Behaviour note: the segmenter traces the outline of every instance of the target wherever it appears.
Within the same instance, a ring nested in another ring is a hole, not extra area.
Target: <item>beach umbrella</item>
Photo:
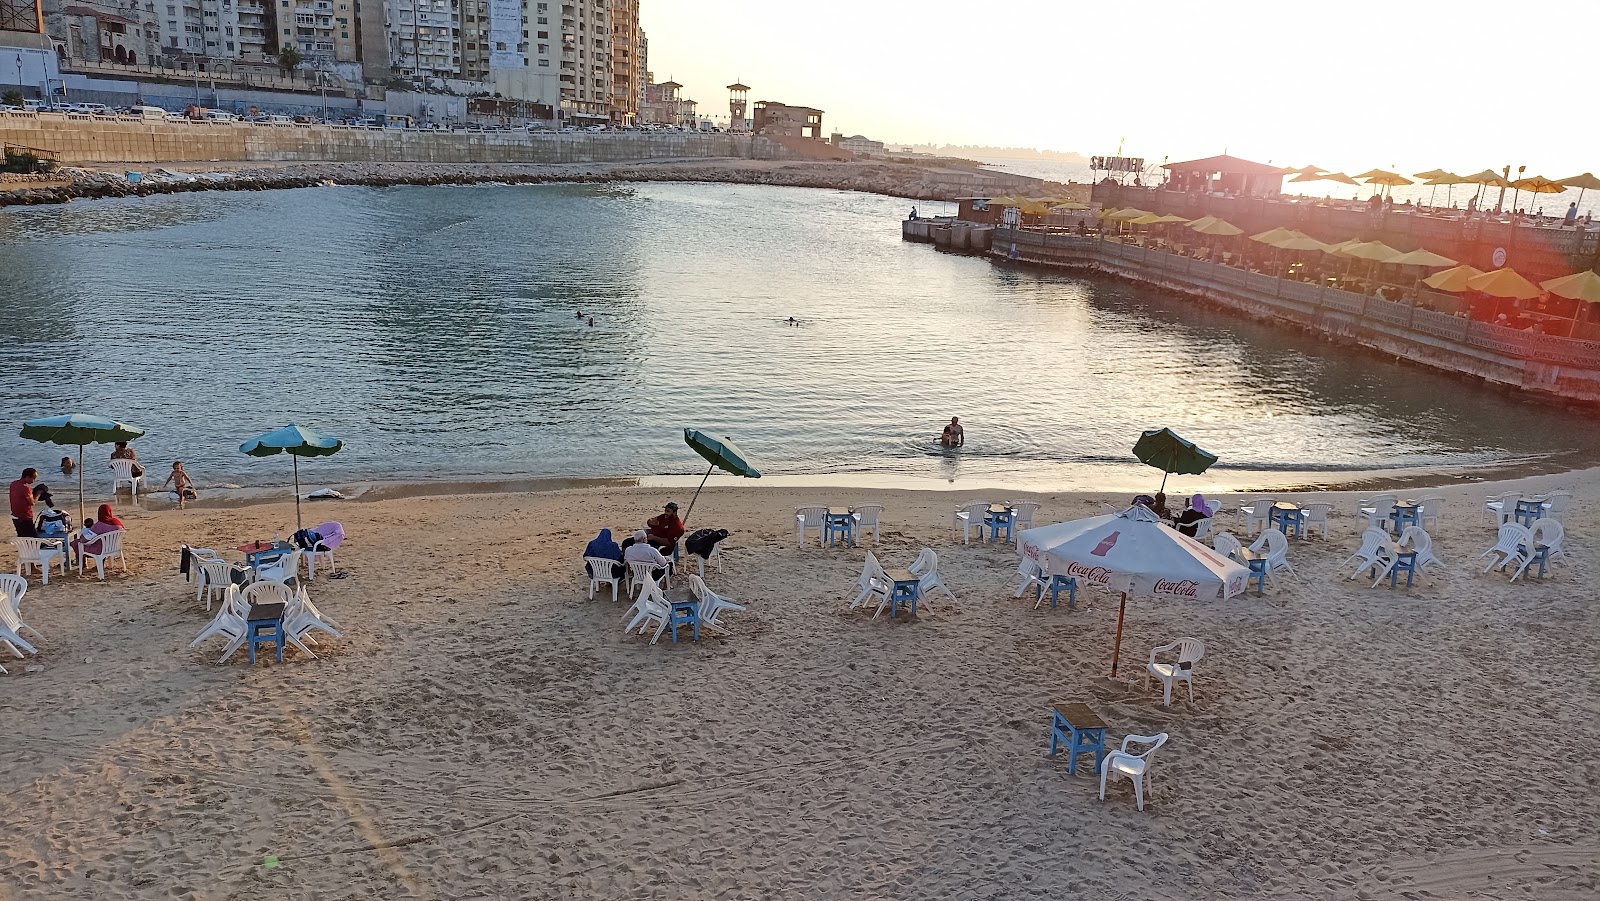
[[[1050,213],[1050,207],[1046,202],[1039,200],[1025,200],[1016,206],[1019,212],[1030,215],[1044,215]]]
[[[1387,175],[1389,171],[1376,168],[1357,174],[1351,177],[1358,179],[1365,179],[1380,175]]]
[[[1387,186],[1401,186],[1414,184],[1413,180],[1397,173],[1378,170],[1363,177],[1367,184],[1373,184]]]
[[[1036,569],[1121,593],[1110,677],[1117,676],[1127,596],[1172,599],[1227,598],[1245,591],[1249,574],[1247,568],[1161,522],[1156,514],[1140,505],[1116,513],[1025,530],[1017,534],[1021,570],[1030,574]]]
[[[1446,170],[1438,169],[1434,169],[1412,174],[1412,178],[1421,179],[1425,183],[1430,180],[1449,174]]]
[[[1436,174],[1429,177],[1423,184],[1430,186],[1430,205],[1432,205],[1434,192],[1439,185],[1447,185],[1447,203],[1451,202],[1454,185],[1465,183],[1465,177],[1450,172],[1441,170]]]
[[[1469,280],[1485,273],[1469,265],[1459,265],[1452,268],[1439,272],[1423,280],[1423,284],[1440,291],[1456,293],[1468,290],[1467,284]]]
[[[77,463],[80,525],[84,520],[83,447],[89,443],[101,444],[135,440],[146,433],[143,429],[96,415],[74,413],[65,415],[35,419],[24,422],[20,434],[22,438],[43,443],[78,447]]]
[[[1511,182],[1501,175],[1491,170],[1487,169],[1481,172],[1462,178],[1463,183],[1479,185],[1479,201],[1481,205],[1484,188],[1497,187],[1502,189],[1501,197],[1503,200],[1503,189],[1511,187]]]
[[[1233,236],[1242,234],[1243,230],[1223,220],[1208,216],[1190,223],[1188,227],[1201,234],[1216,236]]]
[[[713,470],[719,468],[736,476],[760,479],[761,473],[748,463],[743,453],[727,437],[715,438],[699,430],[684,428],[684,441],[710,464],[684,516],[686,523],[700,492]]]
[[[1114,221],[1130,221],[1152,214],[1148,212],[1135,208],[1128,208],[1115,211],[1103,217],[1103,218]]]
[[[1380,241],[1361,243],[1345,248],[1343,255],[1354,258],[1383,263],[1391,263],[1396,262],[1398,257],[1403,256],[1400,252]]]
[[[1292,251],[1310,251],[1327,252],[1329,246],[1322,242],[1305,234],[1297,233],[1293,236],[1282,240],[1272,245],[1282,249]]]
[[[1531,194],[1556,194],[1563,193],[1568,189],[1565,185],[1542,176],[1531,176],[1513,181],[1514,196],[1513,209],[1517,207],[1518,199],[1520,192],[1527,192]]]
[[[1541,289],[1510,268],[1500,268],[1466,280],[1467,289],[1478,291],[1495,297],[1512,298],[1520,300],[1538,297],[1542,293]]]
[[[1600,276],[1593,271],[1582,272],[1541,282],[1540,286],[1551,293],[1562,297],[1600,304]]]
[[[1279,170],[1279,175],[1312,175],[1319,174],[1325,171],[1319,167],[1307,166],[1298,168],[1288,167]]]
[[[1052,212],[1063,212],[1084,211],[1092,208],[1088,205],[1077,201],[1068,200],[1054,202],[1051,208]]]
[[[1257,234],[1250,236],[1250,240],[1261,243],[1276,246],[1276,242],[1293,237],[1299,233],[1279,226]]]
[[[323,435],[312,430],[291,423],[281,428],[249,440],[240,446],[241,453],[255,457],[265,457],[283,453],[289,453],[293,459],[297,531],[302,528],[300,504],[300,485],[298,477],[298,458],[303,457],[315,457],[330,456],[342,449],[343,442],[339,439]]]
[[[1359,183],[1352,177],[1341,172],[1319,174],[1307,173],[1290,180],[1291,183],[1308,182],[1325,180],[1359,187]]]
[[[1167,476],[1173,473],[1186,474],[1200,474],[1217,461],[1217,456],[1202,449],[1167,428],[1143,431],[1133,448],[1133,452],[1142,463],[1162,470],[1164,474],[1160,490],[1164,491]]]
[[[1423,249],[1418,249],[1401,255],[1389,262],[1402,265],[1413,265],[1427,267],[1445,267],[1455,265],[1458,261]]]
[[[1103,208],[1094,214],[1097,219],[1107,219],[1119,211],[1115,208]]]
[[[1561,183],[1569,189],[1578,188],[1580,192],[1577,202],[1581,207],[1584,192],[1589,189],[1600,189],[1600,179],[1588,171],[1568,178],[1560,179]]]
[[[1175,214],[1167,214],[1160,217],[1157,221],[1164,224],[1170,223],[1174,224],[1179,223],[1186,223],[1191,220]]]
[[[1165,217],[1155,213],[1151,212],[1143,215],[1135,219],[1128,220],[1130,224],[1137,225],[1147,225],[1158,224],[1166,221]]]

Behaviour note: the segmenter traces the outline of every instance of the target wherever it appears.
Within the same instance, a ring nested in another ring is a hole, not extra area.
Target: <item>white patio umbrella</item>
[[[1035,566],[1054,575],[1066,575],[1085,583],[1121,593],[1110,677],[1117,675],[1127,596],[1161,598],[1227,598],[1245,591],[1250,571],[1244,566],[1164,524],[1157,515],[1143,506],[1134,506],[1120,512],[1025,530],[1019,533],[1020,570],[1028,575]]]

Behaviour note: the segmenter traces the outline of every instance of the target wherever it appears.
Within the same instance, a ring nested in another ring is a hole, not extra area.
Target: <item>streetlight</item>
[[[19,93],[23,85],[23,58],[19,51],[16,55],[16,62],[18,77],[18,81],[17,81]]]

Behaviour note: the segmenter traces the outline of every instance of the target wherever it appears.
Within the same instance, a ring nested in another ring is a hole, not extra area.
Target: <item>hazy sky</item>
[[[1500,2],[1419,0],[1296,2],[1075,2],[1071,0],[1014,0],[993,4],[936,0],[640,0],[656,79],[677,79],[704,112],[727,113],[726,85],[738,78],[753,88],[751,97],[823,108],[825,128],[889,141],[1005,145],[1110,155],[1126,137],[1125,155],[1178,160],[1224,152],[1273,163],[1361,171],[1375,166],[1410,171],[1438,167],[1466,173],[1511,163],[1555,179],[1600,167],[1594,65],[1600,22],[1593,0]]]

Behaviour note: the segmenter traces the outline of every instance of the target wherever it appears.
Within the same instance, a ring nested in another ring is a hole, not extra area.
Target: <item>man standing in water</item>
[[[964,429],[959,423],[958,417],[952,417],[950,423],[945,426],[939,441],[942,446],[949,447],[959,447],[964,445]]]

